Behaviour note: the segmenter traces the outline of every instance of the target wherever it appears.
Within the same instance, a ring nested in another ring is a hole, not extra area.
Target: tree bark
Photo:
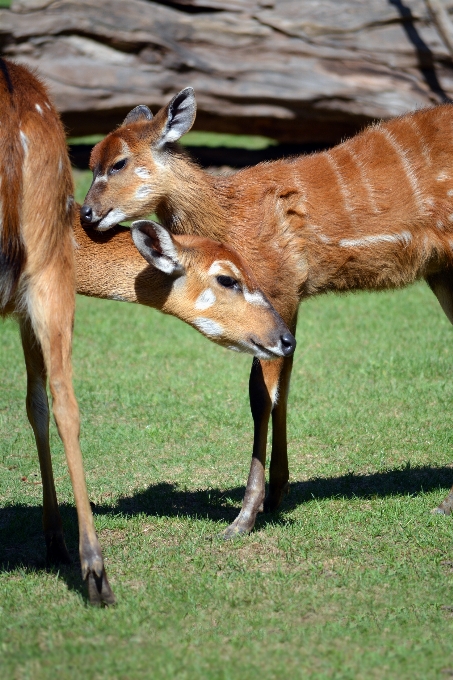
[[[135,105],[145,103],[155,112],[177,91],[191,84],[195,90],[198,104],[197,129],[267,135],[287,143],[333,143],[355,132],[373,119],[386,118],[449,99],[453,92],[453,73],[451,57],[432,20],[423,0],[226,0],[180,0],[156,2],[145,0],[14,0],[10,10],[0,10],[0,49],[3,54],[38,69],[47,83],[71,135],[109,132]],[[447,11],[453,11],[453,2],[443,2]]]

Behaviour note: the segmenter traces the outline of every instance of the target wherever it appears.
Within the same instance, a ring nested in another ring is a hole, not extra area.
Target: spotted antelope
[[[376,290],[398,288],[424,277],[453,323],[453,105],[447,104],[375,125],[329,151],[262,164],[226,177],[213,177],[200,170],[174,143],[191,128],[197,109],[192,88],[187,88],[175,96],[154,118],[146,106],[139,106],[129,113],[122,125],[93,149],[90,163],[94,179],[80,213],[84,222],[99,230],[110,229],[118,220],[135,218],[153,211],[173,233],[199,234],[235,245],[247,262],[262,290],[294,333],[300,300],[330,291]],[[273,426],[267,509],[277,509],[288,487],[289,474],[287,453],[286,418],[292,356],[273,361],[253,360],[250,378],[250,402],[255,427],[251,467],[241,512],[225,533],[226,537],[251,530],[264,501],[266,443],[269,419]],[[453,489],[436,511],[450,515],[453,505]]]

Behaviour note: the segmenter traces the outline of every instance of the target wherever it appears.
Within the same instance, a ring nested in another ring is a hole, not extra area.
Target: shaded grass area
[[[7,678],[121,678],[442,678],[453,674],[452,519],[429,514],[452,484],[452,433],[451,328],[425,285],[394,293],[321,298],[302,305],[289,411],[289,443],[292,490],[278,513],[260,516],[253,535],[225,543],[218,536],[238,512],[248,471],[252,434],[247,395],[249,359],[217,348],[177,320],[137,306],[79,298],[74,343],[75,384],[82,415],[82,443],[90,495],[95,504],[95,519],[118,606],[108,611],[88,608],[78,574],[76,515],[62,447],[52,425],[52,446],[56,480],[73,567],[47,571],[41,529],[41,491],[37,458],[24,410],[25,376],[17,329],[11,320],[0,325],[0,361],[4,383],[0,396],[0,650],[0,676]]]

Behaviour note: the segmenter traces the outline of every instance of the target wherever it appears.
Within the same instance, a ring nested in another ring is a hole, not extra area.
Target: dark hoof
[[[269,493],[264,502],[264,512],[272,512],[278,509],[284,497],[290,493],[290,486],[287,482],[283,487],[278,490],[274,491],[271,489],[269,489]]]
[[[453,493],[451,490],[446,498],[442,502],[438,507],[432,510],[432,514],[436,514],[451,515],[453,508]]]
[[[50,533],[49,531],[45,536],[47,551],[46,560],[49,565],[70,564],[71,560],[66,546],[62,532],[56,532]]]
[[[114,605],[116,601],[115,597],[110,587],[105,570],[103,570],[101,576],[97,576],[94,572],[90,571],[86,578],[88,589],[89,603],[94,606],[99,606],[106,605],[104,606]]]

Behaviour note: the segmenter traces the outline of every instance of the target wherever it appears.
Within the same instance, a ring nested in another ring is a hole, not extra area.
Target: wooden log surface
[[[0,10],[0,50],[3,55],[37,68],[49,85],[56,104],[71,135],[109,132],[136,104],[145,103],[155,111],[175,93],[190,84],[195,90],[198,104],[197,129],[268,135],[286,143],[334,143],[376,118],[387,118],[453,97],[453,62],[422,0],[176,0],[172,1],[122,0],[13,0],[11,8]],[[443,1],[448,12],[453,13],[453,2]]]

